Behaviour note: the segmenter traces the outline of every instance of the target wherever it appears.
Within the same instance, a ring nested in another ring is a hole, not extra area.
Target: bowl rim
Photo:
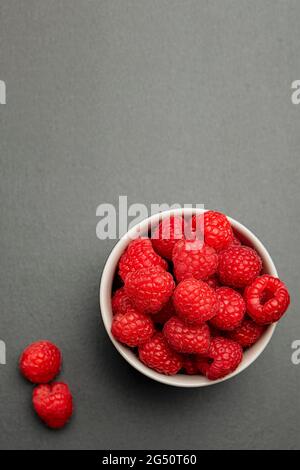
[[[214,381],[210,381],[206,377],[199,375],[190,375],[179,374],[171,376],[164,375],[157,372],[143,364],[135,354],[127,347],[118,342],[111,334],[112,315],[111,294],[113,282],[118,262],[130,241],[139,236],[145,235],[148,231],[149,225],[156,224],[163,219],[172,215],[180,216],[184,213],[187,217],[197,214],[201,214],[209,210],[208,209],[196,208],[178,208],[157,213],[148,217],[129,229],[127,233],[118,240],[111,251],[104,265],[100,282],[99,295],[100,311],[106,331],[110,339],[117,350],[128,363],[142,374],[158,382],[172,386],[188,388],[202,387],[214,385],[228,380],[236,376],[248,368],[263,352],[269,343],[273,335],[277,325],[276,323],[269,325],[259,341],[250,348],[244,352],[244,356],[242,361],[238,368],[231,374],[221,379]],[[279,277],[272,258],[263,244],[246,226],[231,217],[227,216],[234,230],[244,237],[258,252],[263,261],[264,271],[272,276]]]

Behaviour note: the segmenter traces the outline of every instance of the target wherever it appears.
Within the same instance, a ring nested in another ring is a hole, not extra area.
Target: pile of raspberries
[[[262,273],[262,261],[258,253],[251,247],[244,245],[233,230],[225,214],[213,211],[207,211],[186,221],[183,217],[174,215],[162,220],[151,236],[136,239],[131,241],[119,261],[117,278],[122,281],[122,286],[115,290],[112,297],[113,320],[111,330],[114,337],[120,342],[134,349],[144,364],[162,374],[173,375],[179,373],[204,375],[210,380],[220,379],[235,371],[243,359],[243,351],[257,342],[264,332],[267,325],[278,321],[286,311],[290,302],[289,293],[284,283],[278,278]]]

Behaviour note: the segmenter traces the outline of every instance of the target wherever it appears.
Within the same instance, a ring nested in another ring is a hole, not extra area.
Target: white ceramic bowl
[[[150,226],[152,227],[162,219],[171,215],[180,215],[184,212],[185,216],[191,216],[194,214],[204,213],[204,209],[178,209],[156,214],[146,219],[128,231],[126,235],[119,240],[108,257],[102,275],[100,287],[100,307],[103,320],[106,330],[113,344],[126,361],[143,374],[152,379],[165,384],[181,387],[200,387],[207,386],[219,383],[229,379],[244,371],[248,367],[259,357],[270,341],[277,324],[270,325],[256,344],[246,351],[242,362],[235,372],[222,379],[215,381],[211,381],[202,376],[191,376],[180,374],[173,376],[167,376],[159,373],[145,366],[132,351],[129,347],[124,346],[114,339],[111,333],[112,315],[111,297],[113,281],[117,270],[118,262],[130,241],[135,238],[137,234],[141,235],[147,235]],[[277,277],[277,272],[274,264],[268,252],[262,243],[252,232],[239,222],[229,217],[228,217],[236,233],[249,245],[255,248],[263,260],[263,272]]]

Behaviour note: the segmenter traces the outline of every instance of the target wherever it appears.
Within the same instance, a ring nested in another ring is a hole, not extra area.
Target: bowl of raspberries
[[[150,217],[128,231],[114,247],[104,267],[100,287],[100,306],[104,325],[111,340],[118,351],[132,366],[145,375],[159,382],[179,387],[201,387],[224,381],[240,373],[258,358],[271,339],[277,323],[288,309],[290,298],[287,287],[279,278],[274,264],[268,252],[262,243],[252,232],[239,222],[219,212],[201,209],[186,208],[163,212]]]

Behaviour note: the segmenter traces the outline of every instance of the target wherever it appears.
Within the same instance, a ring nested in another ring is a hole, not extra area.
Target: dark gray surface
[[[299,304],[298,300],[300,259],[299,254],[299,130],[300,108],[291,103],[290,82],[300,78],[300,3],[296,0],[209,0],[85,0],[1,0],[0,34],[1,38],[0,77],[7,85],[7,105],[0,105],[1,211],[1,313],[0,338],[7,343],[8,364],[0,367],[0,448],[37,449],[131,449],[300,448],[299,369],[291,363],[291,342],[300,338]],[[271,253],[281,276],[289,286],[293,299],[289,314],[281,323],[268,349],[250,369],[232,381],[206,389],[185,390],[170,388],[150,381],[131,369],[112,347],[103,329],[98,309],[98,284],[104,262],[115,242],[96,239],[96,207],[103,202],[117,203],[118,194],[127,194],[130,203],[201,203],[226,212],[244,223],[260,237]],[[64,370],[61,378],[68,381],[75,395],[76,413],[72,423],[61,432],[51,432],[39,423],[30,408],[31,387],[17,373],[17,359],[24,346],[42,336],[55,341],[64,351]]]

